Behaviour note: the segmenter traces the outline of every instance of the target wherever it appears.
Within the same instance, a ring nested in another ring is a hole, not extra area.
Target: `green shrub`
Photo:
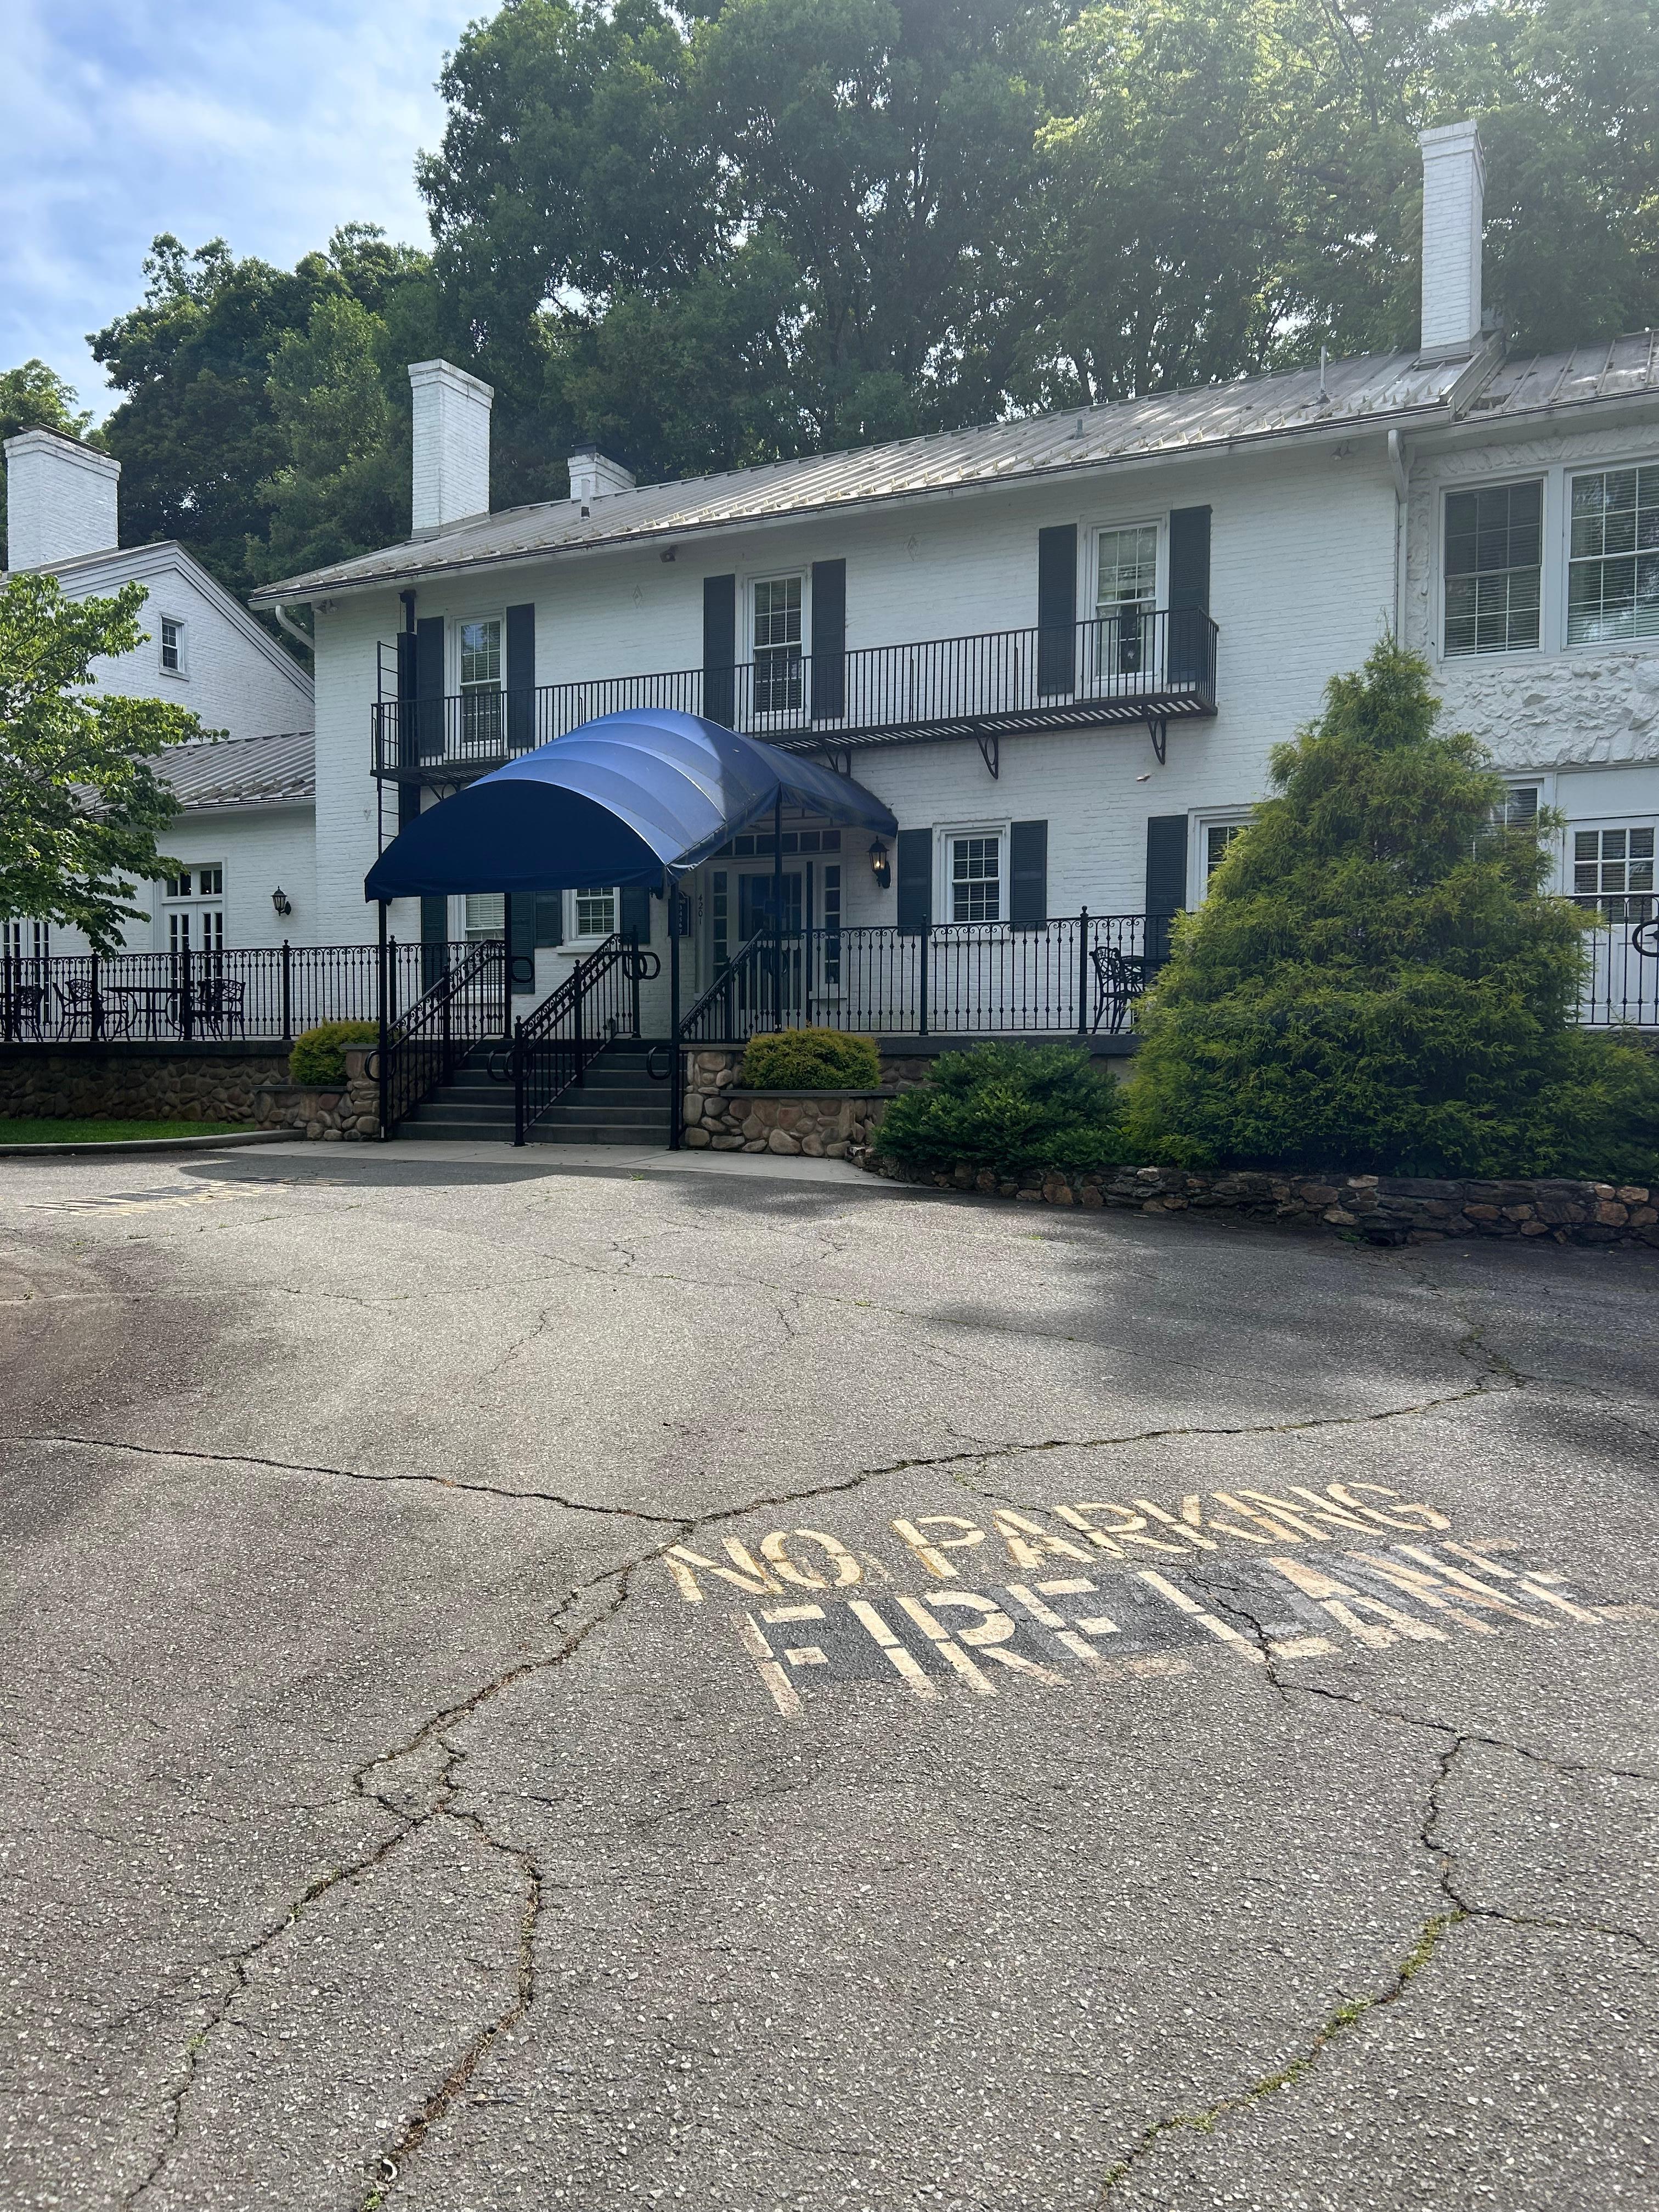
[[[335,1021],[317,1025],[296,1036],[290,1053],[289,1074],[293,1083],[311,1086],[325,1086],[345,1082],[344,1047],[376,1043],[379,1034],[377,1024],[362,1021]]]
[[[1537,829],[1498,827],[1505,786],[1469,736],[1440,732],[1425,665],[1386,641],[1358,673],[1332,680],[1323,715],[1272,757],[1276,790],[1216,870],[1202,908],[1176,922],[1173,955],[1136,1015],[1142,1042],[1130,1081],[1130,1129],[1141,1158],[1182,1164],[1334,1167],[1452,1177],[1565,1173],[1648,1182],[1659,1166],[1659,1060],[1573,1026],[1589,918],[1542,891],[1549,866]]]
[[[1086,1053],[1073,1047],[989,1043],[939,1058],[931,1085],[896,1097],[878,1127],[878,1149],[908,1168],[934,1172],[963,1165],[1007,1178],[1036,1170],[1085,1171],[1122,1164],[1128,1158],[1120,1088],[1111,1075],[1097,1073]]]
[[[873,1090],[880,1085],[880,1064],[873,1039],[824,1029],[805,1028],[755,1036],[747,1044],[741,1070],[741,1085],[753,1089],[824,1090]]]

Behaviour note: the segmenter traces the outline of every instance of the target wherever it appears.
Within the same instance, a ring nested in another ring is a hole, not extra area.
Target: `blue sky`
[[[445,112],[433,86],[445,53],[469,20],[493,11],[489,0],[5,0],[4,65],[0,68],[0,370],[39,356],[67,378],[100,416],[112,402],[84,338],[141,297],[143,258],[154,234],[172,230],[191,247],[222,234],[235,252],[289,264],[345,219],[379,222],[392,237],[426,245],[429,235],[411,175],[416,150],[437,143]]]

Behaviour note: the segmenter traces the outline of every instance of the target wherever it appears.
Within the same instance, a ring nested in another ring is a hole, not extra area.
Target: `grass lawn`
[[[125,1120],[88,1118],[0,1117],[0,1145],[111,1142],[144,1139],[214,1135],[246,1131],[255,1125],[209,1121]]]

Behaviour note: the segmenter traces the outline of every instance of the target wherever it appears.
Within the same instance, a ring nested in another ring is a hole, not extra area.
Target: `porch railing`
[[[502,1037],[507,982],[506,945],[498,939],[465,945],[460,958],[447,968],[400,1017],[383,1019],[380,1042],[369,1065],[379,1082],[381,1134],[390,1137],[404,1117],[436,1087],[449,1079],[475,1047]]]
[[[0,1040],[9,1042],[187,1042],[259,1041],[284,1044],[322,1021],[379,1019],[379,953],[374,945],[279,947],[74,956],[0,956]],[[394,943],[387,949],[390,1016],[417,1000],[449,966],[468,956],[471,944]]]
[[[684,1042],[738,1042],[781,1027],[813,1026],[895,1036],[1119,1034],[1131,1024],[1135,1003],[1169,956],[1172,917],[1140,915],[1091,915],[1086,911],[1026,929],[996,924],[931,925],[911,933],[893,928],[846,927],[752,937],[687,1012],[681,1026]]]
[[[373,708],[374,771],[382,778],[409,780],[479,773],[608,714],[630,709],[679,708],[794,750],[1124,721],[1205,716],[1215,713],[1217,626],[1201,610],[1147,610],[1117,613],[1059,629],[1012,629],[817,655],[782,649],[734,665],[601,678],[524,690],[483,689],[410,701],[382,700]]]
[[[523,1145],[532,1127],[566,1091],[580,1080],[588,1063],[617,1036],[641,1036],[641,983],[659,973],[659,956],[641,948],[634,939],[615,933],[586,957],[578,961],[562,983],[528,1016],[515,1023],[509,1066],[514,1089],[514,1143]]]

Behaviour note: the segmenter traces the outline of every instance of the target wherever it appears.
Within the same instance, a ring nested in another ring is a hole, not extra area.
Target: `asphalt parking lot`
[[[730,2212],[1188,2212],[1642,2207],[1659,2202],[1656,1854],[1656,1255],[1451,1246],[1383,1253],[1231,1224],[989,1205],[842,1177],[647,1173],[320,1147],[0,1166],[0,1316],[3,1317],[4,2071],[0,2202],[175,2212],[597,2212],[652,2203]]]

